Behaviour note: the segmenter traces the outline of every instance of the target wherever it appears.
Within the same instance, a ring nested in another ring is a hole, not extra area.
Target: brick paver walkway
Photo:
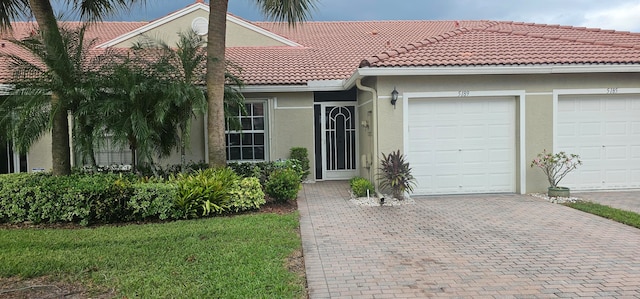
[[[525,195],[485,195],[430,197],[415,198],[417,204],[394,207],[370,207],[353,205],[348,200],[348,184],[344,182],[319,182],[314,184],[305,184],[298,201],[301,218],[301,230],[308,282],[311,298],[422,298],[430,297],[487,298],[554,298],[599,297],[640,298],[640,230],[605,219]]]
[[[640,213],[640,191],[614,191],[610,192],[576,192],[571,195],[580,198],[584,200],[595,202],[605,205],[624,210]]]

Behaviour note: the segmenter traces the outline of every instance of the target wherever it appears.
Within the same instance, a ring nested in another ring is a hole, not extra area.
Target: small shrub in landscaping
[[[394,197],[398,199],[403,199],[404,193],[407,191],[413,191],[413,187],[415,186],[415,179],[411,174],[411,168],[408,162],[405,162],[405,156],[398,150],[387,155],[383,153],[379,170],[380,170],[380,188],[387,188],[391,190]]]
[[[133,194],[126,203],[126,207],[129,213],[128,214],[127,220],[136,220],[138,221],[150,219],[158,219],[162,220],[178,218],[174,211],[174,203],[178,195],[178,188],[175,184],[159,183],[139,183],[133,185]]]
[[[300,147],[294,147],[290,149],[290,158],[296,160],[300,162],[301,171],[302,175],[301,176],[301,180],[305,180],[310,173],[310,164],[308,156],[308,152],[306,148]]]
[[[231,200],[229,208],[232,212],[237,212],[249,210],[258,209],[265,203],[265,195],[262,189],[259,179],[251,176],[250,178],[243,178],[236,183],[230,191]]]
[[[363,197],[367,196],[367,192],[368,190],[370,195],[375,196],[375,188],[371,181],[362,177],[355,177],[350,180],[350,183],[351,189],[354,195],[358,197]]]
[[[300,188],[300,174],[294,169],[285,168],[276,170],[270,175],[265,187],[265,190],[268,195],[278,201],[283,202],[295,199]]]
[[[238,179],[237,174],[229,168],[221,168],[219,169],[207,169],[202,171],[198,171],[194,174],[190,175],[179,174],[174,181],[178,188],[178,196],[175,203],[176,205],[177,215],[181,218],[198,218],[200,215],[205,216],[211,213],[222,213],[229,207],[230,201],[230,191]]]
[[[235,171],[235,173],[244,178],[254,177],[259,179],[261,170],[258,163],[244,162],[243,163],[239,162],[232,162],[227,164],[227,166]]]

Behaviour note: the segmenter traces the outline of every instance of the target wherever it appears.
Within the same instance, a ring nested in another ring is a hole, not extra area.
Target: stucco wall
[[[146,32],[144,35],[149,38],[163,41],[170,45],[175,45],[178,40],[178,33],[191,30],[192,23],[195,18],[200,17],[208,18],[208,13],[203,10],[197,10],[188,14],[164,24]],[[115,45],[112,47],[119,48],[128,48],[141,39],[139,37],[135,37],[128,40],[126,40]],[[202,37],[206,39],[206,36]]]
[[[524,192],[544,192],[548,184],[540,171],[529,167],[529,162],[540,152],[545,149],[553,149],[553,91],[560,89],[630,88],[640,88],[640,74],[630,74],[610,73],[608,74],[558,74],[536,75],[502,75],[480,76],[425,76],[379,77],[375,86],[378,91],[379,109],[379,119],[380,151],[386,153],[399,148],[403,151],[403,125],[402,121],[403,111],[402,98],[404,93],[429,92],[521,90],[525,90],[525,152],[524,157],[525,165],[526,187]],[[389,104],[390,94],[394,87],[401,93],[396,108]],[[516,123],[521,121],[517,115]],[[517,165],[521,164],[519,155]]]
[[[203,115],[200,114],[193,118],[190,133],[190,145],[185,152],[185,161],[188,163],[197,163],[205,161],[205,133],[206,121]],[[168,157],[156,161],[156,163],[163,166],[181,164],[181,158],[180,151],[176,150]]]
[[[310,162],[311,172],[315,168],[314,141],[313,129],[314,125],[313,104],[313,92],[305,92],[303,93],[253,93],[245,94],[246,100],[257,100],[266,99],[268,102],[268,113],[267,115],[269,127],[269,158],[271,161],[289,158],[290,150],[293,147],[302,147],[307,148]],[[314,177],[310,174],[309,179]]]
[[[188,14],[159,26],[144,33],[147,38],[163,41],[170,45],[175,45],[179,39],[178,33],[191,30],[193,20],[199,17],[208,19],[208,13],[203,10],[197,10]],[[237,24],[233,22],[227,21],[226,46],[229,47],[255,46],[285,46],[285,44],[270,37]],[[128,48],[138,41],[145,41],[138,36],[121,42],[113,46],[117,48]],[[207,36],[205,35],[201,37],[206,40]]]
[[[374,119],[374,104],[372,92],[359,90],[358,93],[358,102],[357,104],[360,123],[358,127],[359,133],[359,151],[358,170],[359,176],[363,177],[375,182],[376,179],[375,174],[375,160],[380,158],[374,153],[374,147],[373,143],[374,137],[374,125],[373,127]],[[367,80],[363,80],[362,84],[367,87],[375,86],[375,80],[368,78]],[[363,165],[363,154],[369,162],[369,166]],[[366,127],[362,125],[365,121],[368,126]]]
[[[226,46],[229,47],[257,46],[285,46],[285,44],[265,35],[259,33],[239,25],[232,22],[227,21]]]
[[[50,171],[52,170],[51,147],[51,133],[46,133],[36,142],[32,146],[29,151],[27,155],[27,168],[28,172],[37,171],[39,170]]]

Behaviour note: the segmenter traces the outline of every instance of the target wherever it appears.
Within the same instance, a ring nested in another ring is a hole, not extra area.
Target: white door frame
[[[359,154],[359,148],[358,111],[357,102],[320,102],[315,104],[320,105],[321,135],[322,165],[322,180],[342,180],[349,179],[357,175],[359,160],[358,162]],[[355,153],[354,166],[354,170],[328,170],[327,152],[326,123],[327,120],[325,110],[327,106],[343,107],[352,106],[354,109],[354,115],[355,145],[354,149]]]
[[[410,100],[420,98],[450,98],[454,99],[459,98],[488,97],[515,97],[517,102],[517,112],[519,115],[519,120],[517,124],[519,127],[519,140],[517,140],[519,149],[516,156],[516,163],[519,167],[519,179],[519,184],[516,180],[516,189],[521,194],[526,194],[526,174],[527,166],[525,152],[525,102],[526,94],[525,90],[505,90],[485,91],[463,90],[455,91],[431,92],[408,92],[402,94],[403,103],[403,107],[407,108]],[[408,109],[403,109],[403,146],[405,150],[405,154],[409,159],[407,150],[409,147],[409,122],[408,124],[409,113]]]

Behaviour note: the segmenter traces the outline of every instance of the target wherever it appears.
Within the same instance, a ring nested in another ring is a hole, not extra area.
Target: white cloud
[[[640,2],[634,1],[636,3],[629,3],[607,9],[595,11],[589,11],[585,13],[584,20],[582,26],[609,29],[623,30],[636,32],[640,32],[640,23],[638,17],[640,14]]]

